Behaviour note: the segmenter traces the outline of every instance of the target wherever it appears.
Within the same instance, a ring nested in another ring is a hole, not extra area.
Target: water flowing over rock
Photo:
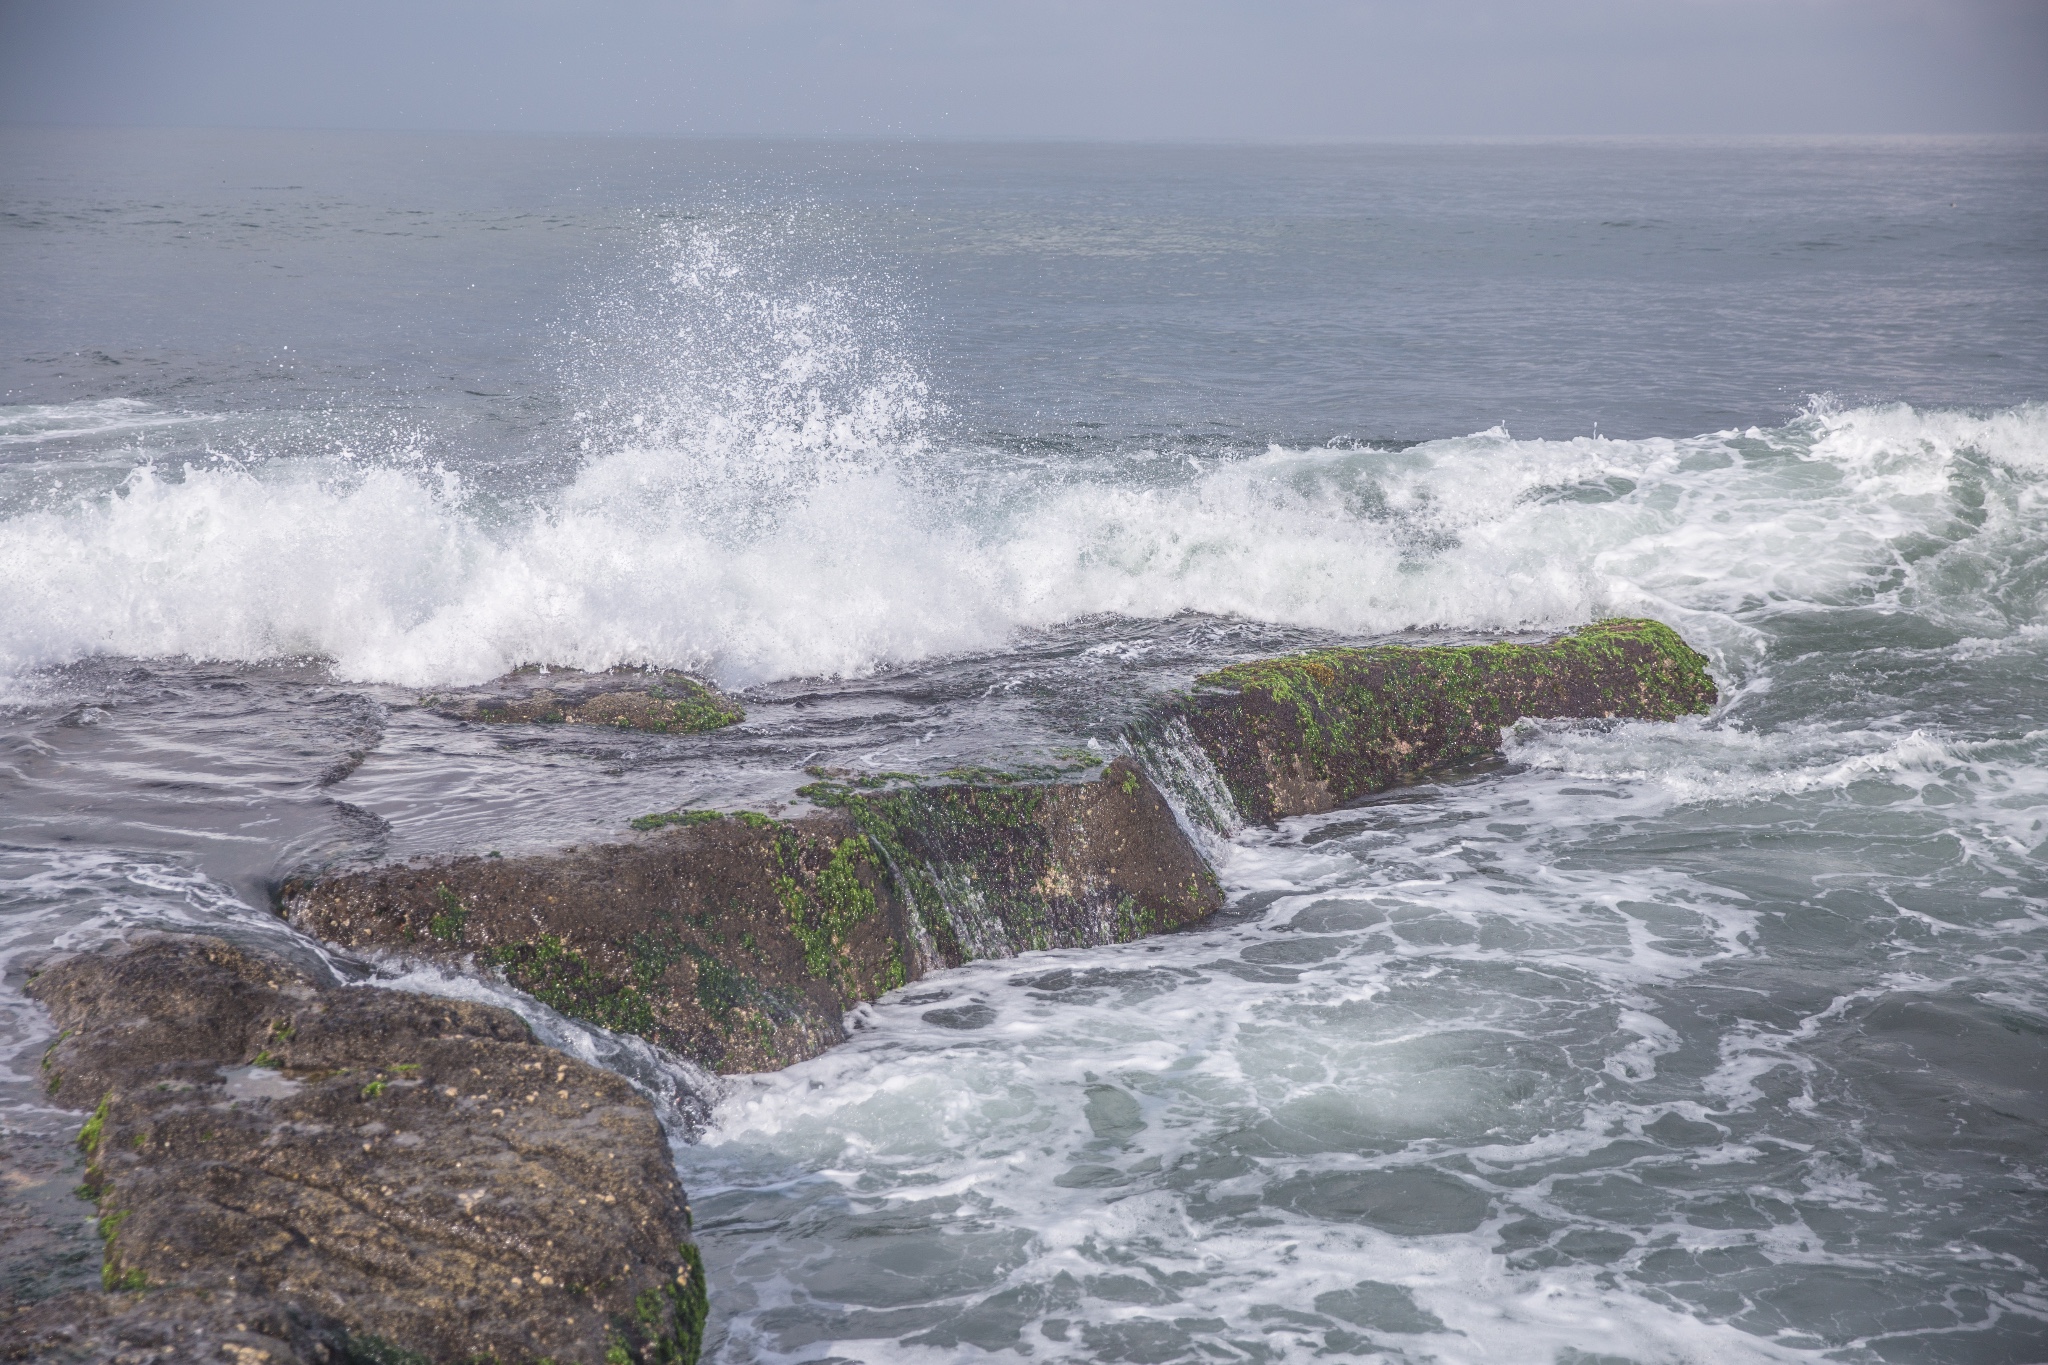
[[[44,1059],[45,1087],[58,1102],[93,1111],[79,1136],[105,1251],[104,1292],[78,1289],[34,1305],[0,1325],[0,1359],[152,1359],[225,1358],[275,1361],[540,1359],[600,1365],[622,1349],[635,1361],[694,1362],[707,1306],[700,1263],[688,1234],[689,1214],[653,1107],[622,1079],[539,1045],[518,1017],[497,1007],[377,989],[323,985],[287,963],[202,936],[154,936],[52,964],[29,984],[63,1031]]]

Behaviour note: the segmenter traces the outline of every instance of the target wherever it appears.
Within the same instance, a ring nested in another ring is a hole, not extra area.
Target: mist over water
[[[1142,699],[1221,662],[1345,640],[1557,630],[1621,612],[1666,620],[1711,657],[1722,704],[1680,724],[1525,723],[1496,760],[1326,816],[1216,832],[1229,907],[1200,932],[965,967],[859,1010],[848,1045],[782,1073],[722,1081],[554,1016],[497,984],[386,961],[382,981],[513,1002],[551,1038],[627,1073],[669,1105],[713,1285],[716,1360],[1177,1360],[2029,1362],[2048,1357],[2048,876],[2048,276],[2039,143],[1586,145],[1286,150],[904,149],[244,139],[228,190],[190,190],[227,144],[50,136],[11,143],[7,275],[23,302],[0,407],[0,1100],[8,1126],[65,1129],[34,1083],[48,1022],[18,990],[34,955],[144,925],[206,927],[327,962],[269,914],[276,879],[319,861],[614,839],[643,810],[785,800],[806,761],[923,771],[1082,741],[1113,749]],[[693,667],[747,692],[748,724],[710,737],[486,734],[423,711],[421,689],[486,680],[522,663]]]

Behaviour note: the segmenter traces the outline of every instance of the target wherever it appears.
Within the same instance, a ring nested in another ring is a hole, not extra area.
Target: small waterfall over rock
[[[1125,736],[1129,750],[1168,801],[1181,825],[1213,863],[1223,844],[1247,823],[1223,778],[1182,715],[1171,711],[1149,717],[1133,725]]]

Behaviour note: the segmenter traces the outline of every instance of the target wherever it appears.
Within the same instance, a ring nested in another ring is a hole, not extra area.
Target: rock
[[[1191,925],[1222,907],[1220,885],[1147,775],[1132,761],[1120,758],[1093,782],[920,786],[875,793],[811,793],[842,808],[882,855],[899,895],[912,909],[920,972],[1034,950],[1122,942]]]
[[[6,1350],[82,1359],[182,1359],[179,1333],[218,1332],[231,1318],[277,1360],[327,1361],[341,1332],[351,1359],[608,1361],[615,1346],[637,1361],[694,1361],[707,1301],[684,1201],[654,1109],[622,1079],[538,1045],[518,1016],[494,1007],[370,988],[323,986],[289,964],[201,936],[155,936],[48,966],[28,986],[64,1030],[48,1055],[48,1084],[59,1101],[94,1111],[79,1135],[105,1250],[103,1283],[114,1295],[52,1298],[17,1315],[0,1334]],[[143,1354],[107,1354],[126,1341]]]
[[[692,733],[722,728],[745,720],[744,710],[730,698],[704,682],[681,673],[618,668],[602,674],[526,668],[475,691],[422,697],[422,704],[447,718],[497,724],[584,724],[662,733]]]
[[[1321,812],[1499,748],[1501,730],[1521,718],[1603,717],[1666,720],[1707,711],[1718,698],[1704,659],[1669,628],[1654,621],[1613,618],[1541,644],[1335,649],[1237,665],[1197,678],[1197,691],[1166,712],[1159,725],[1184,724],[1221,777],[1240,814],[1254,821]]]
[[[915,786],[871,792],[826,783],[806,790],[829,808],[787,821],[752,813],[672,812],[634,822],[652,835],[632,842],[519,858],[456,858],[287,883],[280,898],[293,925],[338,945],[469,956],[564,1014],[643,1037],[717,1071],[774,1069],[817,1054],[842,1038],[845,1011],[937,968],[1034,949],[1123,941],[1200,920],[1221,905],[1218,885],[1158,792],[1134,765],[1119,761],[1093,782]]]
[[[935,969],[1031,950],[1118,942],[1195,923],[1221,906],[1219,885],[1148,774],[1123,758],[1093,781],[1019,781],[984,771],[978,781],[936,784],[901,774],[819,782],[799,791],[823,809],[792,819],[698,810],[654,813],[631,822],[649,839],[525,857],[462,857],[288,881],[280,900],[293,925],[336,944],[474,961],[566,1015],[643,1037],[718,1072],[786,1067],[840,1041],[845,1011]],[[1255,820],[1320,811],[1498,747],[1501,728],[1524,716],[1670,717],[1706,709],[1716,697],[1703,659],[1656,622],[1611,620],[1542,644],[1334,650],[1237,665],[1201,678],[1199,690],[1164,707],[1137,738],[1140,752],[1175,758],[1177,788],[1190,808],[1216,800]]]
[[[46,1365],[162,1365],[205,1362],[209,1365],[356,1365],[376,1357],[352,1352],[350,1334],[342,1324],[287,1301],[238,1291],[168,1290],[117,1292],[77,1290],[32,1305],[0,1321],[0,1362],[41,1362]]]

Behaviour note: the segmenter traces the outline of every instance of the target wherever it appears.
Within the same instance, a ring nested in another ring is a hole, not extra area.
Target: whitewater
[[[1339,811],[1257,828],[1190,805],[1229,901],[1196,931],[941,972],[854,1012],[847,1044],[779,1073],[725,1078],[564,1018],[494,979],[380,959],[366,981],[506,1003],[554,1043],[631,1077],[664,1106],[713,1290],[709,1358],[724,1362],[920,1361],[2032,1362],[2048,1348],[2048,406],[2039,145],[1989,142],[1220,151],[815,149],[792,189],[788,151],[420,141],[434,184],[388,179],[348,141],[306,142],[296,180],[229,135],[193,135],[181,155],[250,158],[219,204],[177,201],[150,146],[52,136],[5,232],[35,259],[0,416],[0,1119],[35,1135],[76,1126],[35,1085],[48,1020],[20,991],[30,961],[140,927],[202,928],[356,973],[274,916],[276,882],[309,865],[606,841],[647,810],[792,804],[806,765],[919,772],[1120,748],[1143,703],[1222,663],[1335,643],[1527,638],[1615,614],[1664,620],[1709,658],[1721,702],[1684,722],[1523,722],[1492,758]],[[420,701],[524,666],[689,668],[738,692],[749,720],[712,736],[484,732]],[[174,329],[123,291],[173,262],[192,280]]]
[[[1234,452],[1169,461],[1148,450],[1124,457],[1136,480],[1069,464],[1050,470],[981,449],[928,451],[902,433],[825,433],[776,507],[737,531],[698,480],[669,476],[697,466],[692,448],[632,447],[596,459],[541,510],[490,517],[452,471],[139,464],[106,494],[16,514],[0,525],[2,664],[13,674],[98,653],[250,660],[309,656],[332,660],[338,679],[422,686],[483,682],[528,661],[591,669],[634,663],[697,668],[733,686],[798,676],[855,676],[937,655],[997,649],[1017,632],[1099,614],[1157,618],[1195,611],[1356,635],[1432,629],[1548,629],[1616,614],[1665,614],[1710,642],[1724,668],[1754,643],[1766,602],[1795,601],[1842,610],[1913,606],[1944,626],[1997,635],[2032,624],[2033,602],[1940,590],[1973,563],[2022,560],[2048,468],[2048,409],[2034,405],[1981,415],[1818,404],[1789,426],[1645,440],[1523,441],[1499,429],[1392,450],[1352,447]],[[1956,482],[1983,489],[1980,523],[1965,544],[1924,546],[1958,516]]]

